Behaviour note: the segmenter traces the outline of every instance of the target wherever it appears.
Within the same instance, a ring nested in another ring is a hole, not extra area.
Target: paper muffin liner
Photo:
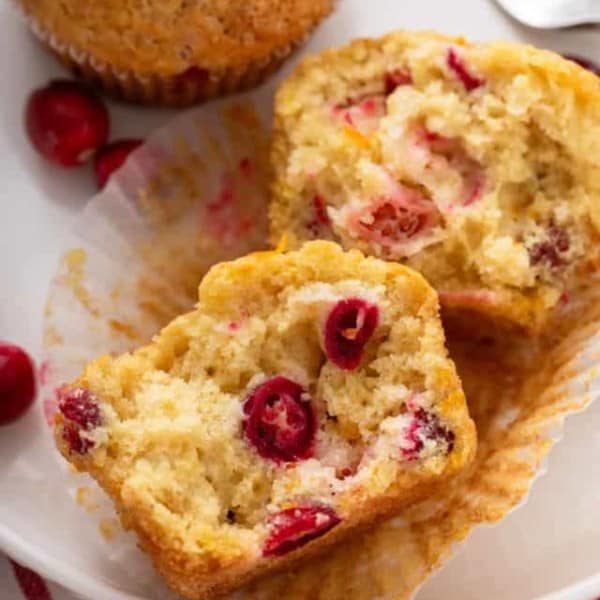
[[[214,70],[196,66],[191,66],[180,74],[165,76],[153,74],[141,74],[131,70],[122,70],[90,54],[63,41],[50,30],[46,28],[31,14],[26,14],[25,18],[36,37],[68,68],[76,75],[104,93],[116,99],[139,104],[172,107],[185,107],[213,98],[250,89],[259,85],[278,69],[295,48],[304,42],[311,32],[307,31],[304,36],[276,49],[268,56],[261,59],[238,67]]]
[[[194,306],[198,282],[212,264],[264,246],[268,171],[266,160],[267,135],[256,112],[246,101],[205,107],[185,115],[148,140],[89,205],[75,227],[73,241],[62,260],[50,289],[45,322],[44,398],[49,421],[56,407],[55,388],[77,376],[85,363],[102,352],[118,353],[140,345],[174,316]],[[449,348],[462,378],[471,412],[478,426],[479,447],[474,466],[446,485],[444,490],[346,544],[291,571],[263,579],[234,594],[236,598],[263,600],[345,599],[362,600],[410,598],[428,575],[451,556],[453,548],[478,525],[496,523],[525,500],[534,479],[543,472],[543,461],[553,444],[561,437],[565,417],[584,408],[600,391],[600,282],[588,280],[586,288],[573,295],[563,317],[549,338],[477,344],[449,339]],[[98,536],[98,545],[111,560],[131,560],[133,572],[141,558],[130,539],[105,523],[111,506],[97,487],[73,475],[73,495],[85,508],[91,501],[104,507],[95,513],[105,540]],[[156,576],[140,567],[137,577],[151,580]]]

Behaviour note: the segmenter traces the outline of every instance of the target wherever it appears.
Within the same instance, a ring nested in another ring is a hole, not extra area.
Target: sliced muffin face
[[[422,272],[439,292],[443,307],[461,307],[506,321],[530,332],[539,331],[554,307],[564,301],[576,281],[597,267],[600,217],[600,79],[575,64],[552,53],[520,45],[504,43],[474,45],[429,33],[394,33],[378,40],[361,40],[307,59],[277,92],[275,126],[272,157],[276,176],[270,216],[273,240],[286,231],[292,245],[314,238],[331,239],[384,259],[400,261]]]
[[[232,589],[255,577],[306,556],[421,497],[472,460],[475,448],[475,433],[455,369],[446,352],[435,293],[420,275],[402,266],[342,250],[334,243],[317,241],[291,253],[262,252],[214,267],[201,284],[197,310],[174,320],[148,346],[116,358],[102,357],[90,364],[79,379],[62,390],[56,428],[57,443],[64,456],[77,467],[92,474],[113,498],[126,526],[135,529],[143,546],[175,591],[189,598],[203,598]]]

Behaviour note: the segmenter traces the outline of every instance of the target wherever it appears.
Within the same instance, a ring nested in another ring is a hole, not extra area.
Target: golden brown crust
[[[117,70],[135,72],[140,75],[173,75],[184,71],[192,65],[212,70],[235,68],[271,58],[274,52],[299,40],[328,14],[333,6],[331,0],[249,0],[243,3],[234,3],[215,0],[207,2],[154,1],[141,3],[131,0],[89,0],[83,3],[76,0],[22,0],[23,9],[43,28],[55,35],[60,42],[77,52],[88,53],[101,63],[107,63]]]
[[[83,3],[76,0],[22,0],[21,4],[39,38],[75,73],[115,97],[138,103],[172,106],[185,106],[214,97],[247,89],[258,85],[281,64],[290,53],[332,10],[334,0],[255,0],[236,5],[218,0],[207,2],[148,2],[92,0]]]

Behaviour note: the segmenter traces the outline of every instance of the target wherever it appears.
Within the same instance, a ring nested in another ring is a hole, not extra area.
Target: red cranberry
[[[377,229],[384,237],[397,241],[406,238],[411,238],[422,229],[425,223],[425,214],[407,210],[405,207],[399,207],[395,206],[391,203],[383,203],[373,213],[373,223],[363,225],[367,228],[372,230]]]
[[[302,387],[293,381],[282,376],[277,376],[266,381],[260,385],[249,395],[243,406],[245,416],[243,424],[244,432],[247,439],[262,457],[278,462],[290,462],[308,458],[313,455],[313,447],[316,428],[316,417],[309,397]]]
[[[321,224],[327,226],[331,226],[331,221],[326,209],[326,205],[324,199],[319,195],[315,195],[313,199],[313,207],[315,215],[316,220]]]
[[[360,211],[355,217],[356,227],[361,238],[374,242],[388,248],[407,241],[420,234],[424,234],[438,223],[440,216],[435,204],[429,200],[412,193],[407,194],[392,198],[385,197],[377,199]]]
[[[88,437],[80,435],[82,431],[89,432],[101,424],[101,416],[97,398],[88,390],[84,388],[63,389],[59,394],[59,409],[66,421],[62,431],[63,438],[68,444],[71,450],[79,454],[85,454],[95,445]]]
[[[94,160],[94,167],[98,189],[102,189],[113,172],[117,170],[124,164],[130,153],[143,144],[143,140],[139,139],[123,139],[111,143],[101,148],[96,154]]]
[[[406,438],[407,443],[402,449],[404,457],[408,460],[415,460],[424,447],[424,439],[433,440],[444,448],[444,453],[449,454],[452,450],[454,446],[455,436],[454,432],[442,425],[438,417],[422,408],[419,408],[414,414],[414,418],[410,425]]]
[[[52,598],[48,588],[44,580],[38,574],[23,566],[11,560],[14,575],[26,600],[52,600]]]
[[[268,521],[268,526],[271,533],[265,542],[262,549],[263,556],[282,556],[325,534],[341,522],[341,520],[332,508],[325,506],[300,506],[293,508],[286,509],[270,517]]]
[[[306,227],[311,233],[314,238],[323,237],[326,233],[330,231],[331,225],[331,221],[327,212],[324,199],[319,195],[314,195],[312,203],[312,211],[313,215],[311,219],[306,223]]]
[[[551,224],[547,230],[547,235],[546,239],[533,245],[529,250],[530,259],[531,265],[544,264],[551,268],[557,268],[566,265],[564,253],[568,251],[570,247],[570,240],[568,232],[561,227]]]
[[[485,80],[471,73],[470,73],[461,57],[460,58],[453,48],[449,48],[447,54],[446,61],[448,66],[463,84],[467,91],[471,91],[483,85]]]
[[[65,80],[54,80],[46,87],[34,91],[28,99],[25,112],[25,122],[28,135],[35,149],[48,160],[65,167],[78,166],[87,161],[95,151],[106,143],[109,131],[109,115],[102,101],[87,88],[77,82]]]
[[[359,365],[363,355],[364,347],[373,334],[379,320],[379,311],[377,306],[359,298],[348,298],[338,302],[330,312],[325,323],[324,346],[327,357],[333,364],[345,370],[353,370]]]
[[[385,94],[389,95],[394,92],[396,88],[404,85],[408,85],[412,84],[412,77],[410,71],[399,68],[386,72],[384,79],[384,84]]]
[[[14,345],[0,342],[0,426],[13,422],[24,414],[34,401],[36,392],[36,387],[33,363],[25,351]]]
[[[569,54],[564,54],[563,57],[574,62],[597,75],[600,76],[600,65],[586,58],[577,55]]]

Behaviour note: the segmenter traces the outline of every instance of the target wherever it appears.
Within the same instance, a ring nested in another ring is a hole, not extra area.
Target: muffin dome
[[[94,0],[85,1],[22,0],[21,4],[32,21],[35,30],[63,60],[85,77],[103,85],[108,91],[132,100],[181,104],[256,84],[282,60],[332,9],[332,0],[251,0],[241,3],[218,0],[188,0],[184,1]],[[179,94],[166,95],[169,87],[178,89]]]

